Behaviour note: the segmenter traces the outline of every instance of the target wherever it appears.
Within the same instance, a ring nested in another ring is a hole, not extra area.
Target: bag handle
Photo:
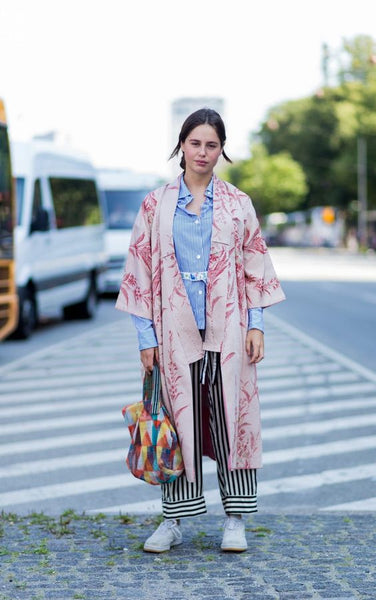
[[[151,409],[152,415],[158,415],[160,411],[160,392],[161,388],[160,375],[160,371],[159,367],[156,363],[153,367],[152,375],[152,379],[153,389],[151,401]]]

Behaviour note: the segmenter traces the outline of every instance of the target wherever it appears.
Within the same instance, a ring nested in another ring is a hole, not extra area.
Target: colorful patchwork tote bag
[[[156,485],[173,481],[184,472],[184,468],[181,451],[176,433],[171,423],[167,412],[161,402],[161,387],[159,367],[155,364],[152,375],[145,374],[143,386],[143,401],[124,407],[122,413],[131,436],[131,441],[126,461],[129,468],[134,476],[151,484]]]

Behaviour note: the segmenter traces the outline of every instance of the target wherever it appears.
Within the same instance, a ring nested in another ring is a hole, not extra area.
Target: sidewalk
[[[171,600],[181,599],[210,600],[314,600],[376,600],[376,513],[324,513],[309,515],[260,514],[246,518],[249,550],[241,555],[220,553],[222,517],[217,515],[184,520],[182,524],[184,544],[167,553],[157,555],[142,552],[142,543],[155,528],[157,520],[147,517],[80,516],[68,511],[57,519],[37,514],[25,518],[5,513],[0,520],[0,600],[110,600],[114,599]]]

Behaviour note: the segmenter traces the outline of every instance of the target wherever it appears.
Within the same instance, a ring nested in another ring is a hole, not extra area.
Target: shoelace
[[[160,530],[165,529],[169,529],[177,525],[177,523],[175,519],[166,519],[160,524],[159,528]]]
[[[226,519],[224,525],[226,529],[233,530],[240,528],[242,528],[242,526],[243,524],[241,519],[233,518],[229,518],[231,519]]]

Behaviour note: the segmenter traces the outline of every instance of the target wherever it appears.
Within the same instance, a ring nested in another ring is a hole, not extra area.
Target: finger
[[[262,353],[261,345],[259,344],[255,345],[252,345],[252,353],[250,363],[256,363],[260,361],[258,360],[261,360],[263,354]]]
[[[155,361],[159,366],[159,350],[157,346],[155,349]]]

